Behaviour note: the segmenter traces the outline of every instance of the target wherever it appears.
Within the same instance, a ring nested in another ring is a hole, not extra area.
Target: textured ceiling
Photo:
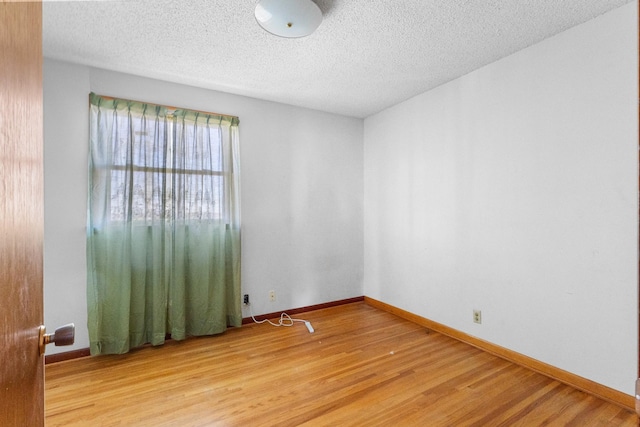
[[[628,0],[316,0],[324,14],[324,21],[313,35],[299,39],[282,39],[265,32],[256,23],[253,13],[257,0],[142,0],[114,1],[45,1],[43,8],[43,49],[46,57],[310,108],[356,117],[365,117],[460,76],[631,1]]]

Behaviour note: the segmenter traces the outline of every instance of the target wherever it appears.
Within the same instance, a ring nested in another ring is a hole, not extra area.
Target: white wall
[[[46,59],[44,64],[45,222],[44,280],[45,284],[45,321],[50,329],[68,322],[76,322],[76,344],[72,347],[47,347],[47,354],[88,347],[86,299],[85,223],[86,219],[88,132],[88,95],[91,90],[99,94],[240,116],[242,208],[242,292],[250,294],[254,315],[359,296],[363,294],[363,121],[295,107],[54,61]],[[276,290],[277,302],[268,302],[268,290]]]
[[[365,255],[364,294],[632,395],[638,360],[637,230],[638,129],[637,16],[634,2],[380,113],[365,119]],[[482,309],[482,325],[472,323],[472,309]]]
[[[70,347],[47,346],[46,355],[89,346],[87,327],[86,290],[86,253],[85,238],[87,183],[88,139],[88,109],[89,69],[61,63],[45,61],[43,73],[44,125],[44,204],[45,216],[44,239],[44,320],[49,332],[62,325],[73,322],[76,327],[76,343]]]

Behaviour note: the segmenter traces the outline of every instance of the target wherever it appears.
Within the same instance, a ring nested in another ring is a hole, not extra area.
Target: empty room
[[[35,365],[34,374],[17,375],[17,364],[3,364],[0,424],[61,426],[110,425],[145,426],[399,425],[434,426],[638,425],[635,412],[638,371],[638,2],[625,0],[512,1],[216,0],[50,1],[32,7],[2,2],[4,74],[3,86],[22,91],[28,77],[38,85],[32,103],[6,89],[2,108],[14,107],[25,125],[2,124],[5,153],[0,162],[5,180],[2,269],[13,272],[2,279],[3,359],[24,359]],[[13,128],[32,130],[35,150],[13,140]],[[33,39],[33,74],[25,73],[25,38]],[[34,344],[21,357],[13,356],[20,340]],[[26,169],[33,171],[35,191],[24,186]],[[25,302],[27,281],[39,296]],[[27,394],[25,375],[37,379]],[[23,326],[6,326],[24,314]],[[43,403],[29,405],[34,392]]]

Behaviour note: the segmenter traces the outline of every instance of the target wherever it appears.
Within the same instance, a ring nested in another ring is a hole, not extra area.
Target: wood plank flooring
[[[214,337],[193,338],[182,342],[169,342],[161,347],[140,349],[125,355],[84,358],[47,365],[45,371],[46,426],[63,426],[390,426],[637,426],[637,417],[631,412],[467,345],[362,303],[355,303],[294,316],[312,321],[316,333],[310,334],[301,322],[290,328],[251,324]]]

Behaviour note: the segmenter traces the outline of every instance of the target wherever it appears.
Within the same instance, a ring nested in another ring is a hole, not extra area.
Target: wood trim
[[[357,297],[340,300],[319,304],[286,310],[254,316],[256,320],[260,321],[280,317],[281,313],[285,312],[289,315],[294,315],[306,312],[308,312],[352,303],[365,301],[365,296],[359,296]],[[248,324],[254,322],[250,316],[242,319],[242,324]]]
[[[329,302],[325,303],[302,307],[288,310],[284,310],[287,314],[292,315],[343,305],[352,303],[361,302],[365,300],[364,296],[357,297]],[[45,356],[45,364],[55,363],[80,358],[90,356],[90,348],[83,348],[77,350],[49,355]],[[256,320],[272,319],[280,316],[282,312],[276,312],[255,316]],[[242,324],[248,324],[253,322],[253,318],[250,317],[242,319]],[[168,335],[165,340],[169,340],[172,338]]]
[[[623,407],[635,412],[635,401],[634,396],[626,394],[590,380],[516,352],[470,335],[447,326],[374,299],[366,296],[364,298],[365,303],[375,308],[385,311],[412,322],[475,347],[516,364],[527,368],[582,391]]]
[[[45,365],[48,364],[54,363],[90,356],[90,348],[83,348],[81,349],[71,351],[48,355],[45,356]]]

